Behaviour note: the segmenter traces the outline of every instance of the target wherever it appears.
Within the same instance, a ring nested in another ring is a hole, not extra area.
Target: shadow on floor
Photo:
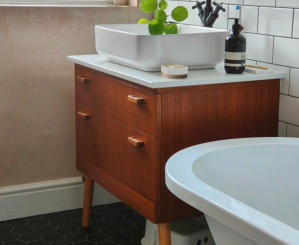
[[[78,209],[18,219],[0,222],[0,245],[140,245],[140,239],[144,236],[145,226],[145,219],[123,203],[116,203],[114,204],[97,206],[92,208],[91,219],[91,226],[87,228],[81,227],[81,219],[82,209]]]

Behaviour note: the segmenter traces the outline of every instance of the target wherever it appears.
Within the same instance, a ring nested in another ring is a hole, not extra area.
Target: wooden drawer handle
[[[89,113],[81,112],[83,111],[78,111],[77,114],[81,119],[85,120],[89,120],[90,118],[90,114]]]
[[[130,137],[128,137],[128,142],[134,146],[137,147],[142,147],[144,146],[144,142],[142,140],[135,138],[137,137],[132,136]]]
[[[83,84],[85,84],[89,83],[90,80],[87,78],[81,76],[77,76],[78,81]]]
[[[134,103],[138,105],[145,104],[145,100],[143,98],[132,95],[128,95],[128,101]]]

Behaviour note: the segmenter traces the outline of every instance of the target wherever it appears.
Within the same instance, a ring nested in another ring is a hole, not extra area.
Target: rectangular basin
[[[222,62],[224,58],[225,38],[229,34],[229,30],[224,30],[186,25],[179,25],[179,33],[172,35],[149,35],[147,24],[109,24],[105,25],[95,25],[95,35],[96,49],[98,53],[106,57],[111,61],[120,64],[146,71],[159,71],[162,64],[177,64],[188,65],[190,69],[210,68],[214,68],[218,62]]]

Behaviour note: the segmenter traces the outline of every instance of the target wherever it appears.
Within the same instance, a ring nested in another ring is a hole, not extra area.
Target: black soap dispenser
[[[240,74],[244,72],[245,68],[246,56],[246,38],[239,33],[243,30],[243,28],[239,23],[239,19],[236,18],[235,21],[234,25],[232,27],[232,34],[227,37],[225,43],[225,71],[228,73],[236,74]]]

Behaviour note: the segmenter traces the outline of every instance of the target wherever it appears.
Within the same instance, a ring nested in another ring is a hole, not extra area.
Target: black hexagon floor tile
[[[115,204],[104,205],[93,207],[91,213],[91,226],[87,228],[81,227],[81,219],[82,209],[78,209],[41,215],[26,218],[4,221],[0,222],[0,245],[140,245],[140,239],[144,236],[145,226],[145,219],[129,207],[122,203],[113,203]]]

